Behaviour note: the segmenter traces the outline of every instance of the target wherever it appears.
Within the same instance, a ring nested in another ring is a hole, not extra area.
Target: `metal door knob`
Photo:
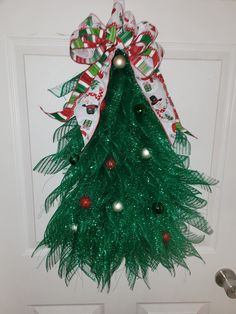
[[[223,287],[226,293],[229,298],[236,299],[236,274],[230,269],[221,269],[216,273],[215,280],[218,286]]]

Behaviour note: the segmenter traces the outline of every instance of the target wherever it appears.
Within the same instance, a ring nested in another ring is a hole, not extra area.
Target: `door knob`
[[[220,270],[216,273],[215,280],[218,286],[223,287],[226,293],[229,298],[236,299],[236,275],[233,270],[224,268]]]

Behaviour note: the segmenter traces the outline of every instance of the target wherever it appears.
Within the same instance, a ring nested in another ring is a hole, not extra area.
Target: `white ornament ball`
[[[149,159],[151,156],[150,152],[147,148],[143,148],[141,153],[143,158],[145,159]]]
[[[78,228],[79,227],[75,224],[72,224],[71,229],[73,232],[76,232]]]
[[[122,69],[124,68],[126,64],[126,60],[124,56],[122,55],[117,55],[113,60],[113,62],[114,66],[118,69]]]
[[[118,201],[115,201],[112,206],[114,211],[117,212],[121,212],[123,209],[124,208],[122,202]]]

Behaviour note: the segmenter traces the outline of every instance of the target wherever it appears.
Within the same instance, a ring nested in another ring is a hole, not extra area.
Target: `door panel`
[[[139,304],[137,308],[138,308],[138,314],[208,314],[209,312],[209,308],[208,304],[194,303],[185,303],[187,304],[182,303],[178,303],[174,304],[175,303],[171,304]]]
[[[31,307],[34,309],[35,313],[36,314],[83,314],[102,314],[104,313],[102,307],[103,309],[102,305],[65,305],[61,306],[39,306]]]

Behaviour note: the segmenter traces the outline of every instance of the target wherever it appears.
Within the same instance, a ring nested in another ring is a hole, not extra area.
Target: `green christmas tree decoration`
[[[63,112],[51,114],[60,120],[65,119],[64,123],[54,132],[54,141],[58,143],[56,153],[46,157],[37,164],[35,170],[47,174],[54,174],[63,171],[64,176],[59,186],[54,189],[45,201],[45,210],[49,210],[56,200],[60,203],[48,224],[43,238],[37,248],[45,247],[49,249],[46,260],[47,270],[58,264],[58,273],[68,284],[79,268],[102,288],[110,288],[112,275],[124,263],[129,286],[133,288],[137,279],[141,278],[148,284],[148,270],[155,271],[160,263],[174,275],[176,266],[182,266],[187,269],[186,259],[190,256],[200,257],[194,246],[204,240],[204,234],[211,234],[212,230],[199,211],[207,202],[203,199],[199,187],[209,191],[216,181],[194,170],[189,169],[190,144],[187,138],[187,131],[181,126],[176,114],[173,126],[175,140],[171,143],[161,119],[158,119],[152,107],[154,102],[163,101],[157,94],[147,98],[143,91],[152,92],[152,76],[146,76],[150,79],[144,82],[144,91],[138,84],[134,69],[135,60],[131,62],[131,55],[124,49],[116,48],[110,60],[109,77],[104,100],[98,91],[102,81],[97,80],[92,85],[93,94],[79,90],[79,83],[83,75],[77,76],[73,84],[73,79],[68,82],[73,89],[72,96],[80,94],[75,103],[78,105],[81,95],[98,99],[102,106],[87,103],[85,97],[80,103],[81,108],[87,115],[82,125],[78,123],[80,117],[70,99]],[[95,114],[99,114],[99,122],[90,139],[86,142],[87,131],[93,124],[93,118]],[[123,9],[123,3],[116,0],[113,11],[113,17],[117,16],[117,9]],[[125,60],[125,66],[117,65],[117,57]],[[90,24],[94,22],[89,19],[90,33],[96,32]],[[193,233],[194,228],[202,231],[200,236]],[[153,73],[159,77],[158,66]],[[61,93],[60,87],[56,87],[55,93]],[[160,115],[166,112],[160,107]],[[170,100],[166,90],[166,100]],[[68,91],[68,85],[62,87]],[[115,35],[110,31],[109,36]],[[144,50],[146,56],[149,52]],[[75,115],[71,114],[73,108]]]

